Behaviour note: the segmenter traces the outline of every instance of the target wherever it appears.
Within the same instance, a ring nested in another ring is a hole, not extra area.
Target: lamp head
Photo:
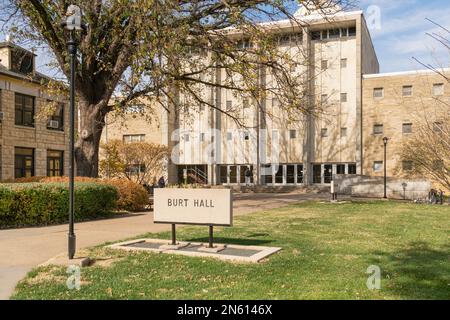
[[[77,31],[86,30],[86,25],[82,23],[82,12],[80,7],[76,5],[70,5],[67,10],[65,17],[66,16],[65,22],[64,20],[61,25],[67,30],[70,31]]]
[[[388,144],[389,138],[385,137],[384,136],[383,141],[386,146],[387,142]]]

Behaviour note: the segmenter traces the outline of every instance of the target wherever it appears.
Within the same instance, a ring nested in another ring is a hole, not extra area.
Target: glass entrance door
[[[295,165],[286,165],[286,183],[289,184],[295,184]]]

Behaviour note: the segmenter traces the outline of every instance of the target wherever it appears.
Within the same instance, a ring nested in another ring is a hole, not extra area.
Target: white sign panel
[[[232,226],[232,197],[231,190],[227,189],[184,189],[164,188],[160,189],[156,188],[154,191],[154,223],[186,224],[228,226]]]

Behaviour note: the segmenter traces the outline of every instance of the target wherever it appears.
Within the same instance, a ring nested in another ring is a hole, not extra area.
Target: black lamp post
[[[387,199],[387,162],[386,164],[387,158],[387,144],[389,140],[389,138],[385,137],[383,138],[384,148],[384,198]]]
[[[74,186],[75,170],[74,151],[75,129],[75,78],[76,66],[77,44],[75,37],[75,32],[79,31],[86,30],[86,26],[81,21],[82,15],[81,10],[78,6],[70,5],[67,10],[66,17],[67,15],[66,21],[60,23],[62,27],[69,31],[70,36],[67,44],[68,52],[70,56],[70,128],[69,167],[69,222],[68,245],[68,253],[69,259],[73,259],[76,251],[76,236],[74,230]]]

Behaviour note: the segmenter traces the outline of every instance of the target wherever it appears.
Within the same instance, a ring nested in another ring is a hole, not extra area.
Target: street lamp
[[[69,259],[73,259],[76,251],[76,238],[74,230],[74,168],[75,164],[74,157],[75,122],[75,72],[76,66],[77,44],[75,37],[75,32],[85,30],[87,26],[82,23],[82,13],[80,7],[74,5],[70,5],[67,10],[66,16],[66,20],[61,23],[62,27],[69,31],[70,36],[67,44],[68,52],[70,56],[70,132],[69,165],[69,222],[68,245],[68,253]]]
[[[389,138],[385,137],[383,138],[384,148],[384,198],[387,199],[387,163],[386,165],[387,157],[387,144],[389,140]]]

